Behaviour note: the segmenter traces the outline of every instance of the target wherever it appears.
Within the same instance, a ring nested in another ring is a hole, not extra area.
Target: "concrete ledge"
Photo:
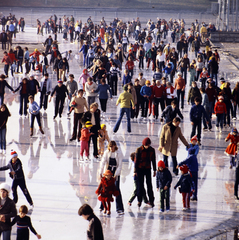
[[[239,42],[239,32],[231,32],[221,31],[217,31],[219,32],[215,32],[211,33],[210,41],[211,40],[213,42]]]

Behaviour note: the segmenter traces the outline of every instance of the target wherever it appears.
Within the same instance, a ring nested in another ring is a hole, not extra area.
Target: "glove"
[[[174,186],[175,191],[176,190],[176,186]]]

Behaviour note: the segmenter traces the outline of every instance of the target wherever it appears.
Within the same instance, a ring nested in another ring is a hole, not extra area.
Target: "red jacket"
[[[2,60],[2,64],[4,61],[5,66],[6,65],[12,64],[12,62],[9,56],[8,55],[6,56],[4,55]]]
[[[163,85],[157,86],[157,85],[153,87],[153,91],[151,92],[153,92],[153,96],[156,98],[160,98],[164,96],[165,94],[165,87]]]
[[[90,133],[88,128],[82,128],[81,131],[81,136],[80,141],[87,141],[88,142],[90,138],[91,134],[92,133]]]
[[[17,60],[14,53],[8,53],[8,55],[13,63],[13,61],[14,61],[18,61]]]
[[[133,70],[134,68],[134,62],[132,61],[127,61],[125,65],[125,68],[129,70]]]
[[[220,101],[216,102],[215,107],[214,105],[214,110],[215,114],[220,114],[227,113],[226,104],[223,102],[218,102]]]

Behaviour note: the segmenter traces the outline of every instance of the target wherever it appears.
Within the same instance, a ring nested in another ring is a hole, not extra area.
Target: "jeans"
[[[21,179],[14,179],[12,184],[13,200],[16,204],[18,202],[17,187],[19,186],[21,189],[27,200],[30,205],[34,204],[33,203],[33,202],[26,186],[25,179],[23,178],[19,178]]]
[[[142,203],[142,199],[144,195],[144,178],[146,178],[147,193],[148,195],[150,204],[153,205],[154,203],[154,195],[152,185],[151,173],[151,169],[148,169],[140,168],[137,170],[138,184],[138,202]]]
[[[7,75],[8,77],[9,65],[10,64],[5,64],[4,67],[4,71],[5,75]]]
[[[23,60],[24,59],[18,59],[17,64],[17,72],[19,72],[19,66],[21,68],[21,72],[23,72],[22,64]]]
[[[144,66],[144,57],[143,56],[139,56],[139,69],[142,68],[143,70]]]
[[[4,129],[0,129],[0,149],[2,150],[6,150],[6,128],[2,128]]]
[[[178,164],[177,165],[177,160],[176,156],[170,156],[172,157],[173,165],[173,172],[176,174],[174,175],[178,175],[178,169],[176,168]],[[168,167],[168,156],[164,155],[163,156],[163,160],[165,164],[165,167]]]
[[[4,102],[4,94],[1,94],[0,97],[0,107]]]
[[[95,96],[87,96],[87,100],[88,106],[89,108],[91,104],[95,102]]]
[[[194,122],[194,124],[192,126],[191,139],[194,135],[195,137],[196,131],[197,128],[197,136],[199,143],[201,139],[201,124],[202,126],[201,122],[201,118],[200,120]]]
[[[3,236],[2,239],[5,240],[10,240],[11,238],[10,239],[11,234],[11,230],[8,230],[0,232],[0,237],[2,235]]]
[[[159,62],[158,63],[158,67],[160,70],[161,73],[162,71],[162,70],[165,66],[165,62],[163,61]]]
[[[198,172],[196,171],[191,171],[192,176],[192,180],[194,183],[195,191],[193,193],[193,197],[197,199],[198,185]]]
[[[213,73],[209,76],[212,78],[212,81],[215,77],[215,86],[217,86],[217,73]]]
[[[30,128],[33,128],[34,124],[35,117],[36,119],[37,117],[37,121],[40,128],[41,127],[40,114],[39,112],[38,114],[34,115],[36,114],[31,114],[31,119]]]
[[[87,55],[85,54],[83,54],[83,67],[84,65],[84,68],[87,63],[87,60],[86,62],[87,58]]]
[[[124,207],[123,205],[121,193],[120,188],[120,176],[117,176],[116,179],[115,183],[116,189],[117,190],[119,191],[119,194],[116,198],[116,209],[117,213],[119,211],[124,211]]]
[[[203,125],[206,130],[207,128],[207,124],[205,118],[205,116],[203,116]],[[210,117],[209,116],[208,128],[211,129],[212,128],[211,121]],[[205,108],[205,110],[207,114],[208,117],[209,115],[209,108]]]
[[[160,209],[164,211],[164,200],[166,203],[166,210],[169,210],[170,208],[170,203],[169,198],[170,200],[170,188],[166,189],[168,190],[161,189],[159,190],[160,192]]]
[[[47,73],[47,70],[46,65],[43,65],[42,70],[42,76],[45,76],[43,75]]]
[[[115,126],[114,127],[113,132],[117,132],[118,130],[123,117],[124,113],[126,113],[127,121],[127,131],[130,132],[131,132],[131,127],[130,118],[131,108],[121,108],[120,111],[120,115],[117,121]]]
[[[180,98],[181,96],[181,107],[183,110],[184,106],[184,99],[185,91],[183,91],[180,89],[178,89],[177,92],[177,99],[178,99],[177,103],[177,107],[179,107]]]
[[[115,96],[117,96],[117,85],[118,79],[117,75],[113,76],[115,75],[111,75],[110,78],[110,86],[112,91],[112,95]]]
[[[20,94],[20,105],[19,114],[22,115],[23,111],[24,111],[24,114],[26,117],[27,113],[27,108],[28,98],[28,94]],[[24,106],[23,104],[24,101]],[[23,109],[24,107],[24,110]]]
[[[213,102],[209,102],[209,115],[208,115],[210,119],[212,118],[212,114],[214,111],[214,100]]]
[[[48,99],[48,94],[45,93],[47,92],[41,92],[40,99],[40,108],[42,108],[42,105],[45,111],[47,109]]]
[[[185,68],[181,67],[181,72],[185,81],[185,85],[187,85],[187,68]]]

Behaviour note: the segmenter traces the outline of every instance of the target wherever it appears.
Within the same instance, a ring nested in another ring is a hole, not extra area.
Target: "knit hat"
[[[195,153],[195,149],[193,148],[189,148],[188,151],[189,154],[192,155]]]
[[[37,52],[39,50],[37,48],[33,51]]]
[[[56,50],[58,48],[54,47],[53,46],[53,50]]]
[[[9,193],[11,190],[10,186],[6,183],[1,183],[0,185],[0,189],[3,189]]]
[[[158,163],[158,167],[163,167],[161,168],[165,169],[165,165],[164,161],[160,160]]]
[[[148,146],[152,143],[151,142],[150,138],[146,137],[148,138],[144,138],[142,142],[142,145],[147,146]]]
[[[110,170],[106,170],[104,174],[102,175],[109,175],[113,176],[113,174]]]
[[[178,71],[177,76],[182,76],[182,74],[183,73],[179,72]]]
[[[58,80],[58,83],[63,84],[63,81],[62,80]]]
[[[85,127],[89,128],[87,127],[92,127],[93,126],[91,122],[89,121],[88,120],[85,124]]]
[[[197,135],[196,135],[191,138],[191,142],[195,140],[196,141],[198,141]]]
[[[220,100],[224,100],[224,97],[223,96],[219,96],[218,99]]]
[[[145,84],[148,85],[146,84],[150,84],[150,80],[146,80]]]
[[[128,89],[128,85],[124,85],[123,88],[124,91],[127,91]]]
[[[225,82],[225,80],[222,76],[222,78],[220,78],[220,82]]]
[[[180,166],[180,169],[183,173],[184,174],[188,173],[188,166],[187,165],[184,165]]]
[[[101,124],[101,129],[103,129],[106,125],[105,124]]]
[[[233,128],[232,129],[232,133],[238,133],[237,129],[235,127]]]
[[[83,69],[83,70],[84,75],[86,71],[87,73],[87,69]]]
[[[13,150],[11,150],[11,158],[16,157],[18,156],[17,152]]]

